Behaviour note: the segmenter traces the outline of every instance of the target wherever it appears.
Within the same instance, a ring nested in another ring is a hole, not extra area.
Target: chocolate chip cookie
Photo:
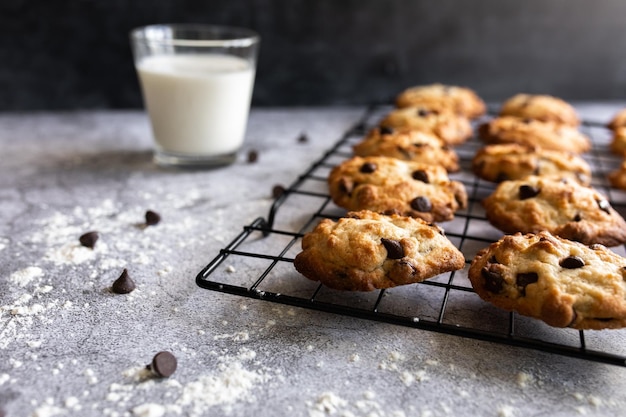
[[[626,157],[626,127],[618,127],[613,130],[613,134],[611,142],[609,146],[611,152],[622,157]]]
[[[396,105],[400,108],[416,106],[422,106],[431,110],[444,111],[450,111],[459,115],[473,119],[484,115],[486,111],[486,107],[484,101],[477,95],[475,91],[465,87],[437,84],[416,86],[406,89],[397,96],[396,101]]]
[[[504,101],[500,113],[501,116],[513,116],[521,118],[527,118],[541,121],[567,125],[575,127],[580,124],[580,120],[576,111],[573,106],[561,99],[550,95],[528,94],[518,94]]]
[[[520,180],[501,182],[493,193],[483,201],[487,219],[497,228],[506,233],[536,233],[544,230],[564,238],[577,241],[588,245],[597,243],[607,246],[616,246],[626,242],[626,222],[611,206],[606,198],[593,188],[583,186],[574,180],[549,177],[530,176]]]
[[[403,130],[384,127],[372,129],[364,139],[353,147],[354,153],[359,156],[386,156],[404,160],[442,166],[449,172],[459,171],[459,158],[455,151],[443,143],[441,139],[429,133],[412,130]]]
[[[626,326],[626,259],[616,254],[602,245],[587,246],[552,235],[548,232],[540,232],[536,234],[517,234],[504,237],[499,241],[480,251],[472,261],[468,275],[474,289],[481,298],[501,308],[539,319],[554,327],[570,327],[576,329],[598,329],[619,328]]]
[[[607,125],[608,128],[613,130],[617,129],[621,127],[626,127],[626,108],[623,108],[614,115],[614,116]]]
[[[396,215],[383,215],[368,211],[351,212],[336,222],[329,219],[322,220],[312,232],[306,234],[302,240],[302,251],[295,257],[294,264],[296,270],[311,280],[320,282],[328,287],[341,290],[362,291],[389,288],[401,285],[416,283],[443,273],[460,269],[465,266],[464,256],[443,234],[441,228],[418,219]]]
[[[339,206],[351,211],[368,210],[386,214],[393,213],[421,218],[429,222],[441,222],[453,219],[455,211],[467,207],[467,195],[463,184],[449,179],[446,171],[443,167],[385,157],[357,157],[345,161],[334,168],[329,175],[328,182],[332,200]]]
[[[451,111],[435,110],[430,109],[424,106],[413,106],[393,110],[386,115],[380,122],[380,126],[401,129],[409,129],[416,130],[433,134],[441,139],[447,144],[452,146],[461,144],[471,137],[473,132],[471,124],[468,118],[457,115]]]
[[[479,136],[488,144],[509,143],[516,143],[529,146],[537,146],[544,149],[571,152],[579,154],[586,152],[591,148],[591,143],[588,137],[580,132],[577,128],[553,122],[543,122],[538,120],[526,119],[510,116],[502,116],[480,125],[478,129]]]
[[[515,144],[497,144],[486,146],[478,150],[472,161],[472,170],[478,177],[488,181],[497,182],[521,179],[530,175],[536,175],[540,176],[553,175],[564,177],[571,177],[584,185],[589,185],[591,178],[591,170],[589,164],[579,156],[566,152],[540,149],[542,148]]]

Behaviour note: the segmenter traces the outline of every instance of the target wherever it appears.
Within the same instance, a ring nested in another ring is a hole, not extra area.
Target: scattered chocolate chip
[[[391,127],[386,126],[382,126],[380,127],[379,128],[379,132],[381,135],[392,134],[394,133],[394,129]]]
[[[423,170],[417,170],[412,173],[412,178],[419,181],[426,183],[429,183],[429,178],[427,172]]]
[[[585,266],[585,263],[583,259],[577,256],[572,255],[564,258],[560,260],[559,265],[564,268],[569,269],[576,269]]]
[[[390,259],[400,259],[404,257],[404,250],[400,242],[396,240],[381,238],[381,242],[387,251],[387,257]]]
[[[485,279],[485,284],[484,286],[486,290],[494,293],[498,293],[502,291],[503,285],[503,277],[497,272],[491,270],[486,266],[481,269],[481,276]]]
[[[360,171],[362,173],[372,173],[376,171],[377,167],[378,166],[374,163],[370,162],[366,162],[361,166]]]
[[[578,222],[580,222],[583,218],[581,213],[578,213],[574,216],[573,221]]]
[[[153,358],[151,364],[146,367],[160,377],[169,377],[176,371],[177,367],[177,360],[175,356],[171,353],[166,351],[161,351],[156,354]]]
[[[417,113],[419,117],[424,117],[430,114],[431,112],[429,110],[423,109],[419,109]]]
[[[427,197],[423,196],[421,196],[412,200],[410,203],[411,208],[419,212],[430,212],[432,209],[432,205],[430,201]]]
[[[134,282],[130,277],[126,268],[125,268],[120,276],[113,283],[111,288],[114,293],[119,294],[127,294],[131,292],[137,288]]]
[[[509,178],[507,174],[503,172],[499,172],[496,178],[495,177],[495,182],[501,182],[509,180]]]
[[[309,141],[309,140],[308,136],[304,133],[302,133],[298,138],[298,143],[308,143]]]
[[[488,262],[493,264],[497,264],[499,263],[496,258],[494,254],[488,261]]]
[[[161,220],[161,216],[157,213],[151,210],[147,210],[145,214],[145,221],[146,225],[150,226],[158,224]]]
[[[597,200],[597,203],[600,209],[608,214],[610,214],[610,207],[611,207],[607,200]]]
[[[351,195],[352,192],[354,188],[354,182],[350,179],[346,177],[341,177],[339,181],[338,186],[340,191],[346,194]]]
[[[520,200],[523,200],[531,198],[536,196],[540,193],[540,189],[536,187],[529,185],[521,185],[519,188],[519,196]]]
[[[389,216],[394,215],[399,215],[403,214],[397,209],[394,208],[390,209],[384,210],[382,214]]]
[[[259,157],[258,151],[254,150],[250,150],[247,155],[247,159],[248,163],[256,163],[258,160],[258,155]]]
[[[518,273],[516,276],[516,284],[520,289],[522,293],[522,295],[525,295],[525,290],[527,285],[534,283],[538,281],[538,274],[534,272],[531,272],[527,273]]]
[[[79,237],[79,240],[82,246],[84,246],[93,249],[99,237],[99,233],[95,231],[91,231],[84,234]]]
[[[279,184],[276,184],[272,189],[272,194],[273,198],[278,198],[284,194],[286,190],[285,187]]]

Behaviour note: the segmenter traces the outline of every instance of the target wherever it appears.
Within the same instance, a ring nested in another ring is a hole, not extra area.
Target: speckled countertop
[[[194,281],[197,274],[246,224],[269,211],[274,184],[290,184],[364,114],[363,108],[315,108],[307,109],[253,109],[249,124],[246,146],[236,164],[213,171],[179,171],[159,169],[151,161],[151,138],[146,115],[142,111],[10,114],[0,115],[0,398],[0,416],[263,416],[523,416],[620,415],[626,406],[626,370],[622,367],[266,302],[200,289]],[[144,369],[155,354],[166,349],[178,358],[178,370],[169,378],[155,379]],[[586,117],[606,121],[623,103],[580,106]],[[109,287],[125,267],[138,286],[128,295],[113,294]],[[78,236],[94,229],[101,235],[93,250],[79,246]],[[144,212],[151,208],[163,217],[158,226],[144,227]],[[625,345],[623,330],[608,335],[611,344]],[[254,148],[259,160],[250,164],[245,155]],[[230,273],[239,274],[246,267],[229,263]],[[304,132],[309,141],[297,140]]]

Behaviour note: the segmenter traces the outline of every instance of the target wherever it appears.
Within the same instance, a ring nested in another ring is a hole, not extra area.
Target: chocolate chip
[[[495,182],[501,182],[509,180],[509,178],[507,174],[503,172],[499,172],[496,178],[495,177]]]
[[[91,231],[84,234],[79,237],[79,240],[82,246],[84,246],[93,249],[99,237],[99,233],[95,231]]]
[[[158,224],[161,220],[161,216],[157,213],[151,210],[147,210],[145,214],[145,219],[146,225],[150,226]]]
[[[491,270],[486,266],[481,269],[481,275],[485,281],[484,286],[486,290],[494,293],[498,293],[502,291],[503,285],[503,280],[502,276],[497,272]]]
[[[382,126],[380,127],[379,128],[379,132],[381,135],[392,134],[394,133],[394,129],[391,127],[386,126]]]
[[[302,143],[302,144],[310,142],[308,136],[304,133],[302,133],[298,138],[298,143]]]
[[[387,251],[387,257],[390,259],[400,259],[404,257],[404,250],[400,242],[396,240],[381,238],[381,242]]]
[[[424,117],[430,114],[431,112],[429,110],[423,109],[419,109],[417,113],[419,117]]]
[[[530,124],[532,121],[532,119],[528,118],[524,118],[523,120],[522,118],[522,123],[525,124]]]
[[[518,273],[516,276],[516,285],[521,288],[523,294],[525,295],[525,290],[526,286],[530,284],[535,283],[538,281],[538,274],[534,272],[531,272],[527,273]]]
[[[250,150],[247,155],[247,159],[248,163],[256,163],[258,160],[258,151],[254,150]]]
[[[352,192],[354,188],[354,182],[350,179],[346,177],[341,177],[338,184],[339,190],[344,193],[350,195]]]
[[[429,178],[427,172],[423,170],[417,170],[412,173],[412,178],[419,181],[426,183],[429,183]]]
[[[131,292],[137,288],[134,282],[130,277],[126,268],[125,268],[120,276],[113,283],[111,288],[114,293],[119,294],[127,294]]]
[[[573,221],[578,222],[580,222],[583,218],[581,213],[578,213],[574,216]]]
[[[278,198],[284,194],[286,190],[285,187],[279,184],[275,185],[274,185],[272,189],[272,194],[273,198]]]
[[[432,205],[430,201],[427,197],[423,196],[421,196],[412,200],[410,203],[411,208],[419,212],[430,212],[432,209]]]
[[[154,372],[157,376],[162,377],[168,377],[172,375],[176,370],[177,366],[177,360],[175,356],[171,353],[166,351],[161,351],[156,354],[153,358],[152,362],[146,367]]]
[[[490,263],[494,264],[498,264],[499,262],[497,260],[495,255],[494,255],[487,261]]]
[[[611,207],[607,200],[597,200],[597,205],[598,203],[599,208],[608,214],[610,214],[610,209]]]
[[[377,167],[378,166],[374,163],[370,162],[366,162],[361,166],[360,171],[362,173],[372,173],[376,171]]]
[[[540,188],[534,187],[530,185],[521,185],[519,188],[519,196],[520,200],[523,200],[537,196],[540,192]]]
[[[569,269],[576,269],[585,266],[585,263],[583,259],[577,256],[572,255],[564,258],[560,260],[559,265],[564,268]]]

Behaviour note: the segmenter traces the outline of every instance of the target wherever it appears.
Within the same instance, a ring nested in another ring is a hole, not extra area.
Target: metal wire
[[[343,212],[332,203],[326,187],[327,172],[339,162],[351,157],[350,146],[362,138],[368,128],[374,126],[384,106],[371,106],[354,126],[347,130],[339,140],[288,187],[273,203],[266,219],[261,216],[241,231],[196,277],[197,286],[207,289],[267,301],[468,338],[541,351],[581,359],[626,367],[626,330],[610,330],[593,333],[593,346],[585,336],[585,332],[572,329],[554,329],[537,320],[499,310],[480,300],[467,281],[466,271],[477,246],[484,247],[498,239],[477,230],[487,223],[479,201],[494,189],[494,185],[467,174],[469,162],[481,144],[476,138],[457,148],[464,171],[455,179],[463,182],[468,192],[468,208],[457,213],[454,227],[444,227],[447,235],[466,256],[466,270],[447,273],[421,283],[366,294],[335,291],[301,277],[293,267],[293,254],[297,253],[302,236],[323,218],[339,218]],[[594,186],[607,194],[612,205],[623,215],[626,208],[626,194],[610,189],[605,175],[621,161],[609,155],[606,144],[608,137],[600,123],[584,122],[582,128],[594,142],[593,152],[585,156],[594,171]],[[249,264],[249,270],[240,273],[224,266],[225,261],[238,258],[235,264]],[[290,228],[284,229],[275,224],[283,217],[299,219],[295,225],[288,221]],[[316,205],[306,204],[289,204],[292,200],[301,198],[317,201]],[[612,346],[606,346],[607,337],[610,331]]]

